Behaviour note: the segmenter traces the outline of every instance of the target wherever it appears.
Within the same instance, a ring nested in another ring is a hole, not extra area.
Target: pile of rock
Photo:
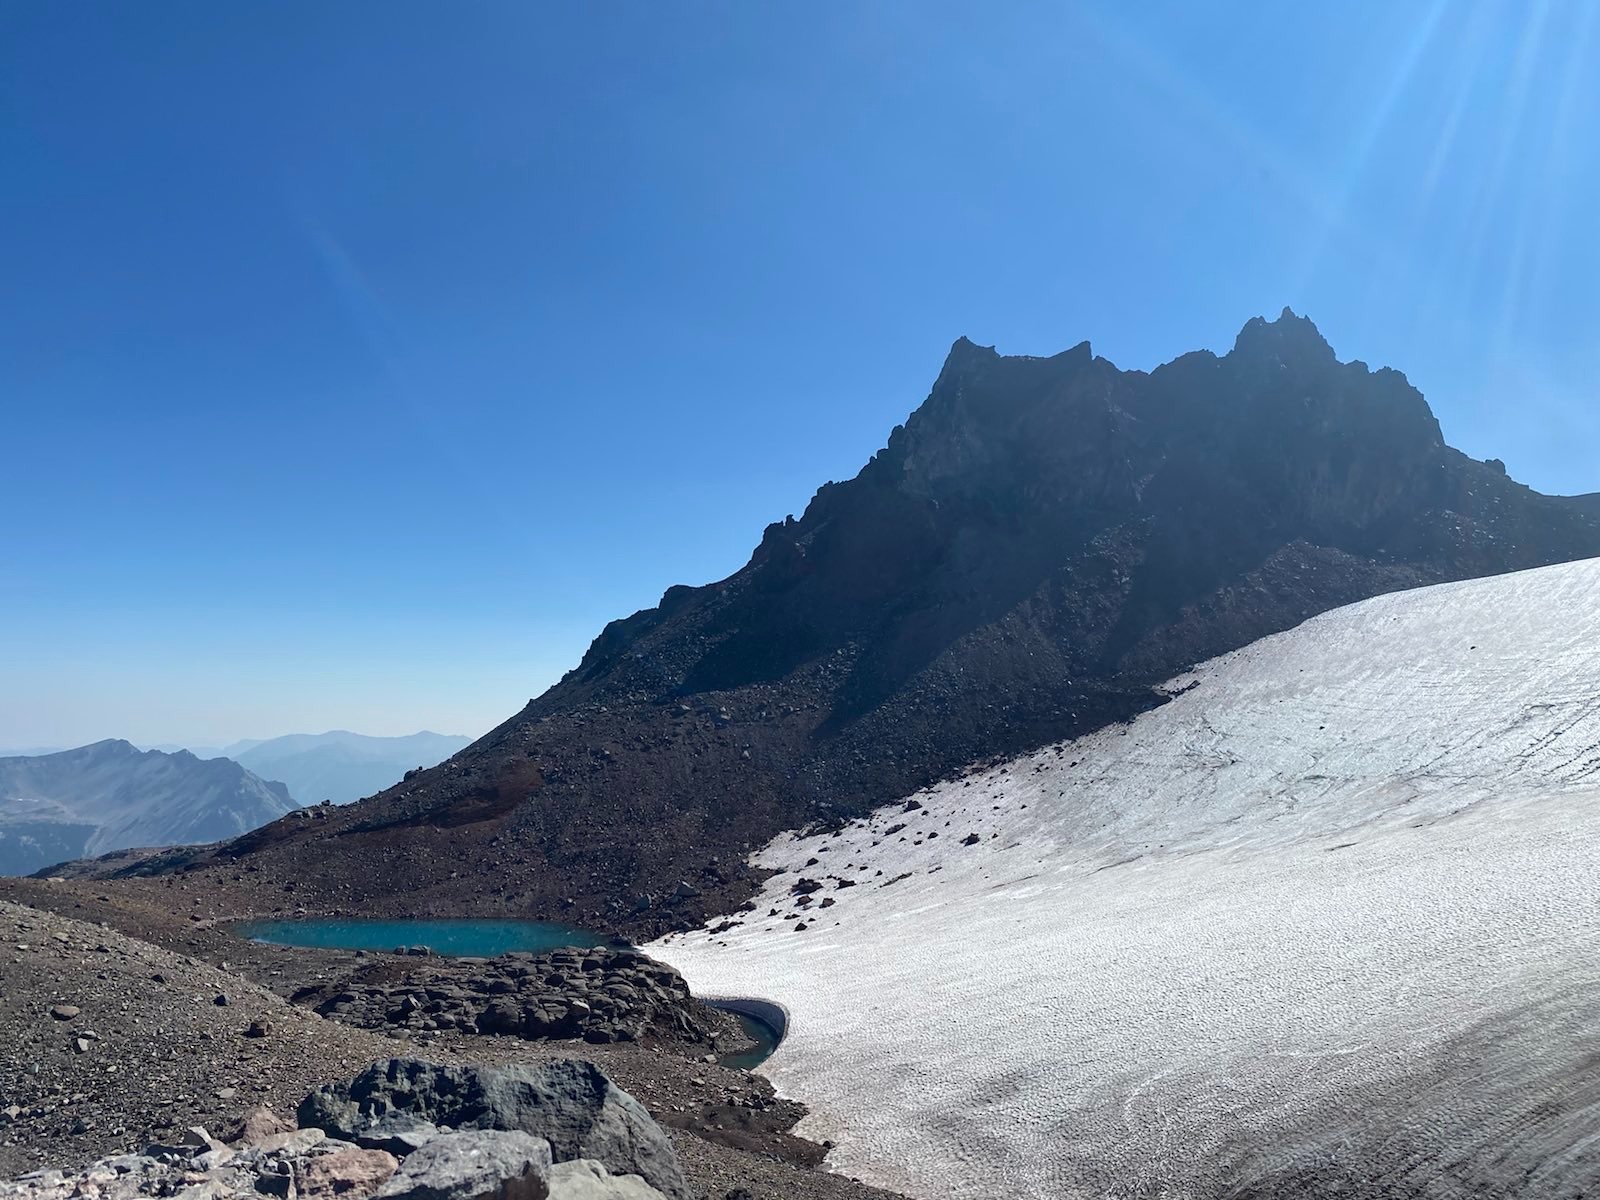
[[[405,1058],[375,1064],[349,1083],[318,1089],[300,1105],[301,1128],[260,1109],[246,1117],[231,1146],[195,1126],[169,1144],[150,1145],[141,1153],[107,1158],[76,1174],[45,1170],[0,1185],[2,1200],[68,1200],[77,1196],[113,1200],[174,1196],[198,1200],[275,1197],[284,1200],[646,1200],[690,1200],[672,1143],[638,1103],[591,1064],[568,1061],[504,1068],[444,1067]]]
[[[342,989],[314,1003],[322,1015],[365,1028],[406,1030],[417,1034],[437,1030],[538,1039],[581,1039],[593,1043],[638,1041],[650,1034],[663,1039],[696,1043],[713,1042],[726,1023],[715,1011],[693,1000],[684,979],[670,966],[631,951],[603,947],[588,950],[565,949],[539,954],[516,953],[489,960],[426,960],[397,979],[381,965],[344,983]]]

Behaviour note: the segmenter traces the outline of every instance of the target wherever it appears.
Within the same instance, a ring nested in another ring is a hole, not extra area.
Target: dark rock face
[[[301,1126],[318,1128],[351,1143],[388,1114],[401,1114],[437,1126],[463,1130],[523,1131],[548,1142],[554,1162],[594,1159],[615,1175],[635,1174],[674,1200],[689,1200],[689,1191],[671,1143],[641,1105],[591,1064],[573,1061],[503,1067],[446,1067],[410,1059],[394,1059],[375,1064],[348,1084],[328,1085],[308,1095],[297,1111]]]
[[[1082,345],[1050,358],[1005,357],[962,339],[953,349],[929,397],[853,481],[823,486],[801,517],[769,526],[747,567],[716,585],[669,588],[658,607],[609,624],[567,678],[451,761],[312,827],[280,822],[225,848],[221,870],[247,869],[334,908],[449,913],[462,903],[651,935],[735,906],[752,892],[743,855],[782,829],[855,815],[986,757],[1015,754],[1129,717],[1161,701],[1152,687],[1191,665],[1344,604],[1398,589],[1600,555],[1600,505],[1542,496],[1448,447],[1426,402],[1399,372],[1339,361],[1311,323],[1286,311],[1277,321],[1251,320],[1230,354],[1191,353],[1150,373],[1121,371]]]
[[[1567,502],[1572,506],[1584,512],[1600,517],[1600,493],[1594,493],[1583,496],[1568,498]]]

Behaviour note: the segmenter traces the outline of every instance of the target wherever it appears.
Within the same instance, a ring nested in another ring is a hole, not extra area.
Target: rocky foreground
[[[691,1200],[692,1194],[670,1141],[639,1103],[590,1064],[572,1061],[500,1069],[444,1066],[408,1059],[393,1059],[374,1065],[347,1083],[318,1088],[298,1105],[298,1125],[261,1106],[245,1116],[226,1143],[197,1126],[136,1153],[108,1157],[79,1172],[39,1171],[0,1186],[0,1196],[22,1200],[108,1200],[176,1196],[191,1200],[273,1196],[286,1200],[479,1200]]]
[[[397,1057],[426,1060],[441,1070],[499,1068],[540,1072],[580,1059],[613,1090],[632,1097],[671,1144],[693,1200],[745,1195],[757,1200],[869,1200],[886,1194],[818,1169],[828,1149],[790,1132],[807,1110],[796,1101],[779,1098],[766,1078],[718,1062],[747,1044],[732,1019],[690,997],[675,972],[643,956],[568,950],[482,961],[262,946],[238,940],[210,905],[193,906],[178,888],[129,896],[113,886],[3,880],[0,891],[25,903],[0,903],[0,1180],[25,1176],[30,1195],[110,1194],[221,1196],[265,1177],[266,1194],[284,1196],[282,1180],[297,1178],[295,1196],[316,1195],[315,1180],[370,1153],[350,1128],[301,1116],[305,1137],[264,1148],[255,1139],[287,1132],[276,1124],[262,1133],[259,1109],[293,1115],[307,1095]],[[572,1175],[555,1138],[535,1132],[553,1143],[553,1181]],[[471,1122],[454,1112],[427,1120],[459,1132]],[[216,1140],[232,1153],[201,1162]],[[404,1161],[393,1145],[376,1149]],[[329,1195],[352,1196],[342,1183]]]
[[[0,902],[0,1083],[0,1173],[14,1173],[31,1165],[56,1165],[93,1152],[158,1140],[191,1123],[217,1123],[258,1104],[289,1110],[313,1087],[395,1054],[395,1041],[361,1030],[342,1028],[227,970],[97,925]]]

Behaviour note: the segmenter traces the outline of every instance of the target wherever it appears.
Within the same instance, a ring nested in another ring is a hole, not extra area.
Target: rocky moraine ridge
[[[540,1040],[580,1039],[593,1045],[620,1042],[675,1042],[704,1048],[733,1047],[744,1041],[733,1018],[695,1000],[676,969],[635,952],[604,947],[587,950],[557,950],[541,954],[515,953],[492,959],[362,955],[367,962],[345,978],[301,989],[292,999],[328,1017],[363,1028],[427,1035],[445,1031]]]

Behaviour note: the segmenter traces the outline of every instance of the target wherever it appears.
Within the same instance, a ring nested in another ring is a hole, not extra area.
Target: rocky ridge
[[[1377,593],[1600,554],[1600,517],[1591,502],[1542,496],[1449,447],[1427,403],[1399,372],[1339,360],[1310,322],[1287,311],[1277,321],[1251,320],[1228,354],[1190,353],[1150,373],[1120,370],[1082,345],[1050,358],[1006,357],[962,339],[953,348],[927,400],[852,481],[823,486],[802,515],[770,525],[746,567],[717,584],[669,589],[658,606],[606,626],[575,671],[508,721],[445,763],[319,822],[279,822],[212,852],[178,853],[126,868],[133,873],[196,872],[261,913],[292,907],[414,915],[501,914],[559,919],[641,938],[694,925],[749,898],[759,881],[744,859],[781,830],[842,821],[976,763],[1077,736],[1163,702],[1155,687],[1195,663]]]
[[[579,1039],[592,1044],[619,1042],[673,1042],[707,1048],[739,1041],[737,1026],[728,1016],[694,1000],[680,974],[668,965],[632,951],[603,947],[588,950],[564,949],[537,954],[515,953],[488,960],[398,956],[364,956],[367,963],[349,976],[300,991],[292,998],[322,1015],[364,1028],[425,1035],[448,1031],[529,1039]]]

